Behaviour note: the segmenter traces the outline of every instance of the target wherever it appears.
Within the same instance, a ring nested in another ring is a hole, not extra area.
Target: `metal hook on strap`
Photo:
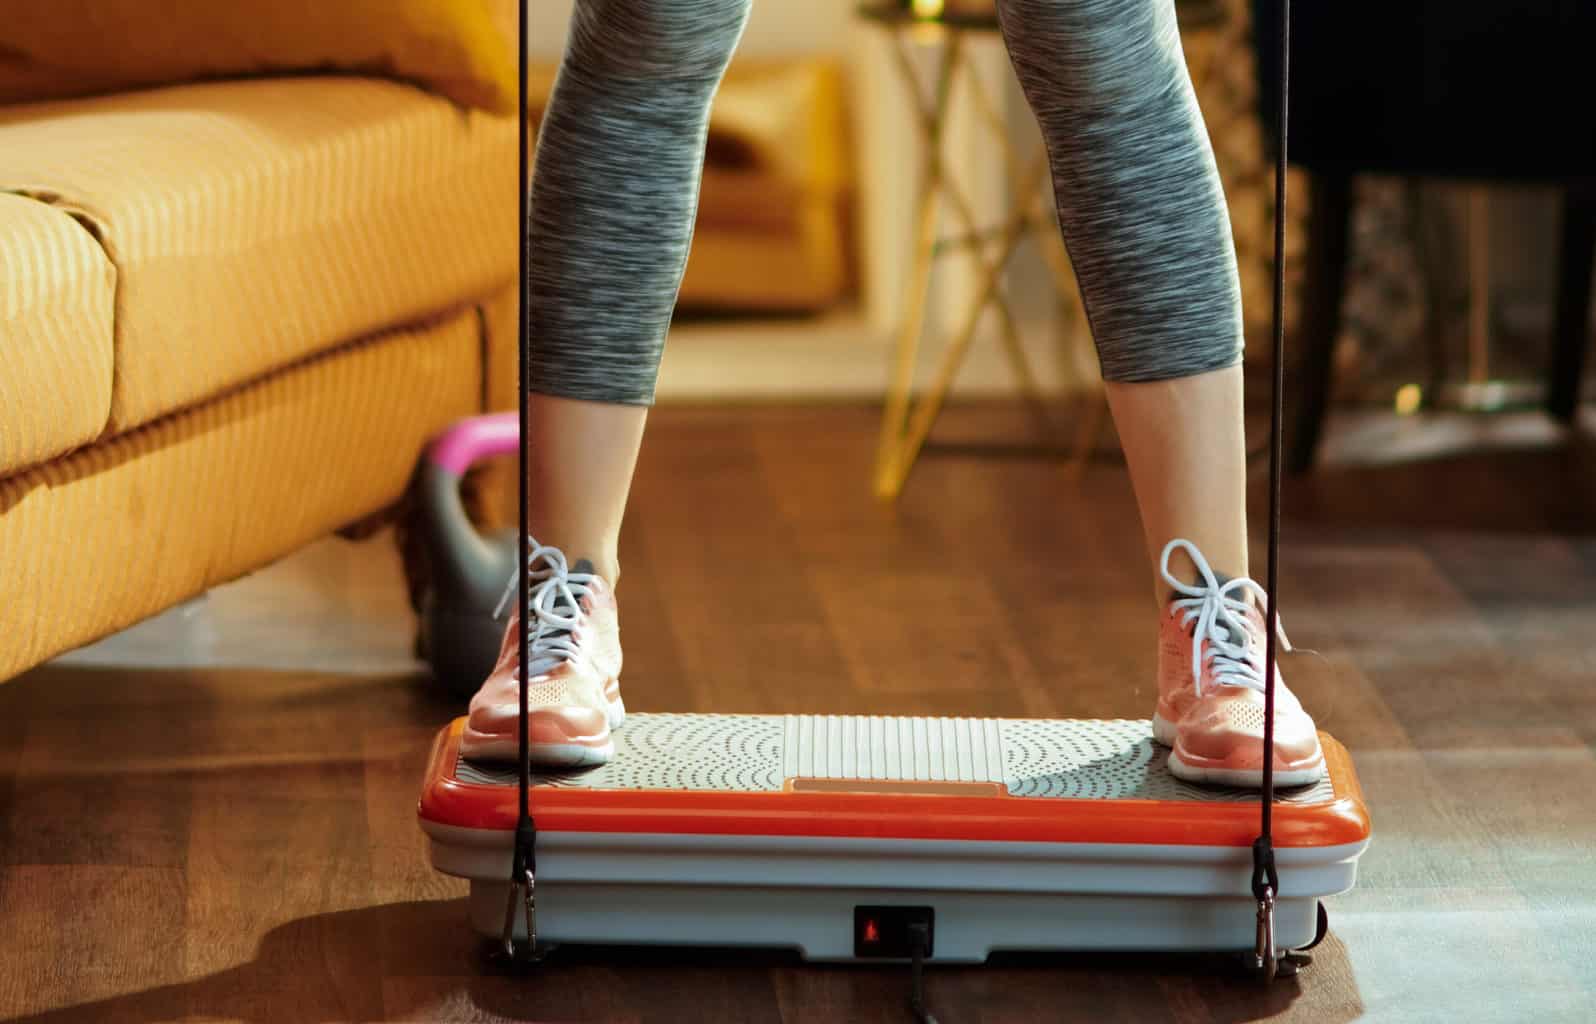
[[[1267,834],[1258,837],[1252,845],[1253,867],[1251,886],[1257,905],[1257,917],[1252,968],[1261,972],[1264,982],[1272,981],[1276,977],[1278,960],[1275,938],[1274,915],[1279,883],[1272,844]]]
[[[1276,975],[1278,962],[1276,952],[1274,924],[1275,895],[1272,889],[1266,887],[1264,895],[1257,900],[1257,923],[1253,965],[1261,974],[1262,979],[1266,984],[1273,981]]]
[[[504,918],[498,952],[502,960],[511,965],[522,966],[539,963],[546,957],[548,950],[539,946],[536,916],[535,893],[535,831],[528,822],[517,828]],[[516,943],[516,919],[518,904],[523,918],[525,937],[524,946]]]
[[[507,888],[507,902],[501,938],[501,951],[507,960],[520,963],[536,962],[541,956],[538,950],[535,907],[534,876],[530,868],[522,868]],[[515,939],[515,920],[518,901],[521,905],[527,939],[524,947],[518,948]]]

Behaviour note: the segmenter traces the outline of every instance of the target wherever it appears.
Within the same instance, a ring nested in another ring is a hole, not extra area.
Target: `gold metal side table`
[[[1039,234],[1040,248],[1061,298],[1060,311],[1078,311],[1074,280],[1051,203],[1045,149],[1040,145],[1027,157],[1015,151],[1001,110],[970,61],[967,44],[971,35],[998,32],[995,15],[945,15],[931,21],[893,3],[869,2],[857,8],[860,16],[883,27],[891,36],[893,57],[912,99],[921,152],[912,264],[908,277],[885,404],[874,479],[875,494],[890,501],[900,494],[970,347],[981,316],[990,306],[998,315],[1001,343],[1019,382],[1020,392],[1050,434],[1051,422],[1022,344],[1002,276],[1019,242],[1032,233]],[[947,170],[943,151],[954,86],[962,79],[1003,160],[1011,194],[1009,214],[996,226],[978,225],[969,201]],[[940,353],[930,385],[923,395],[914,396],[914,380],[934,260],[952,253],[966,253],[977,272],[977,294]],[[1084,401],[1071,456],[1076,467],[1082,465],[1101,426],[1106,407],[1099,393]],[[928,34],[939,44],[930,90],[921,85],[909,48]],[[938,215],[944,203],[951,208],[961,230],[956,235],[937,237]],[[1065,361],[1072,360],[1070,324],[1062,324],[1056,333]]]

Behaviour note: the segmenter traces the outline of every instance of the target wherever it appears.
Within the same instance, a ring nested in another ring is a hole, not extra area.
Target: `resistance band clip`
[[[1252,880],[1252,890],[1257,902],[1257,924],[1253,963],[1254,969],[1260,971],[1265,982],[1273,981],[1277,968],[1276,947],[1274,937],[1274,911],[1279,882],[1272,845],[1267,835],[1260,835],[1252,845],[1254,866]]]
[[[535,883],[535,830],[529,820],[523,820],[516,829],[511,879],[507,892],[507,903],[501,939],[502,953],[508,961],[524,964],[535,963],[542,959],[537,940],[534,887]],[[519,949],[515,941],[515,920],[519,894],[527,937],[525,946]]]

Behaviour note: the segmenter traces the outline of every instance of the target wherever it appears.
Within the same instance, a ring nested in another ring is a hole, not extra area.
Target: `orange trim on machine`
[[[958,795],[957,790],[869,792],[871,780],[861,780],[861,792],[814,788],[789,782],[784,791],[602,790],[579,787],[534,787],[530,799],[538,831],[573,832],[815,836],[894,839],[1228,846],[1249,846],[1258,833],[1259,806],[1254,802],[1057,799],[992,795]],[[1363,794],[1346,748],[1327,734],[1320,734],[1335,799],[1314,805],[1275,803],[1273,844],[1279,848],[1333,846],[1361,842],[1371,835]],[[457,827],[512,832],[517,819],[517,787],[464,783],[453,778],[464,718],[441,730],[432,751],[418,809],[423,820]]]

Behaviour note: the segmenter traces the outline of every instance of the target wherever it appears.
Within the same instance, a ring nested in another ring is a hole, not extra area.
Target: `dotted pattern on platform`
[[[1153,741],[1148,720],[1039,720],[884,716],[632,714],[614,734],[616,753],[609,765],[573,772],[533,772],[533,785],[611,789],[662,788],[729,791],[779,791],[786,777],[1002,782],[1015,797],[1221,801],[1256,801],[1256,791],[1224,787],[1194,786],[1167,772],[1168,750]],[[513,766],[458,760],[455,778],[466,783],[512,786],[518,782]],[[1312,786],[1277,792],[1280,801],[1307,804],[1331,802],[1333,790],[1327,778]]]

